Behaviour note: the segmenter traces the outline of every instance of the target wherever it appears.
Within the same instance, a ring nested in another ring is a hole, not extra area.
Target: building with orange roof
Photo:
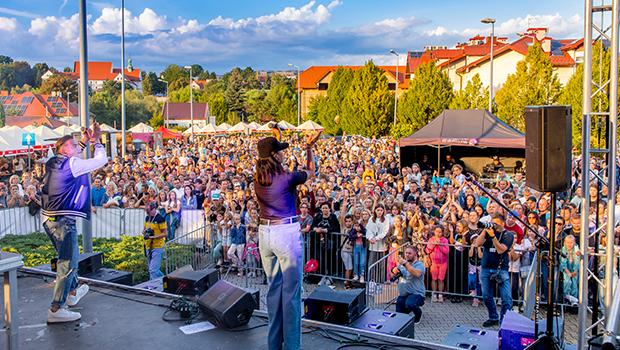
[[[300,73],[300,80],[299,84],[300,88],[301,104],[301,114],[303,118],[307,113],[312,99],[318,96],[326,96],[328,88],[334,73],[340,66],[311,66]],[[409,86],[409,79],[406,66],[398,66],[398,95],[400,96]],[[388,86],[389,90],[395,90],[396,84],[396,66],[376,66],[383,70],[388,82]],[[364,66],[341,66],[356,71]]]
[[[107,81],[111,81],[122,82],[121,68],[114,68],[112,62],[104,62],[90,61],[88,64],[88,74],[89,86],[92,91],[98,91],[103,88],[103,84]],[[135,89],[140,90],[142,89],[142,81],[140,68],[138,69],[127,67],[125,70],[125,77],[126,83]],[[55,74],[64,74],[78,81],[79,81],[80,67],[79,61],[74,61],[73,72],[59,72],[55,73],[51,70],[42,75],[41,79],[45,80]]]
[[[53,94],[49,95],[45,94],[36,94],[29,91],[19,94],[10,94],[6,91],[0,91],[0,103],[3,107],[5,113],[7,125],[16,125],[21,127],[35,123],[38,125],[56,125],[55,127],[65,124],[79,124],[79,111],[78,106],[74,103],[69,103],[63,97]]]

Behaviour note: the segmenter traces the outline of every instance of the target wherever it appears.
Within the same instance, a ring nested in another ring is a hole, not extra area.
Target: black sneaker
[[[414,320],[414,324],[416,325],[420,323],[421,321],[421,314],[419,317],[415,317]]]
[[[489,327],[498,326],[499,324],[499,320],[493,320],[489,319],[483,323],[483,327],[487,328]]]

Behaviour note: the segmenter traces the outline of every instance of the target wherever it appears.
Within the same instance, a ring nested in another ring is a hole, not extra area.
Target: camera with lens
[[[143,237],[146,241],[154,236],[154,230],[151,228],[145,228],[143,232]]]
[[[399,278],[403,276],[401,272],[399,270],[398,272],[392,275],[390,279],[390,282],[396,282]]]

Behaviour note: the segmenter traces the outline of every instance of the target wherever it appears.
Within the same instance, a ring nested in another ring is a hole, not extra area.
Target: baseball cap
[[[285,142],[280,142],[274,137],[267,137],[259,140],[257,144],[258,154],[260,158],[266,158],[270,157],[275,153],[279,151],[283,150],[289,147],[289,144]]]

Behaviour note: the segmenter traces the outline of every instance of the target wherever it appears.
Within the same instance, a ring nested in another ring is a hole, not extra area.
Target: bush
[[[148,280],[148,271],[146,261],[144,254],[143,241],[142,237],[135,237],[123,236],[120,240],[116,239],[109,239],[97,238],[93,240],[93,251],[104,253],[104,266],[108,268],[132,272],[134,284],[137,284]],[[5,251],[18,253],[23,256],[25,266],[29,267],[33,267],[45,264],[49,264],[51,259],[56,257],[56,253],[49,239],[45,233],[33,233],[28,235],[7,235],[0,240],[0,247]],[[81,237],[79,237],[80,251],[81,249]]]

